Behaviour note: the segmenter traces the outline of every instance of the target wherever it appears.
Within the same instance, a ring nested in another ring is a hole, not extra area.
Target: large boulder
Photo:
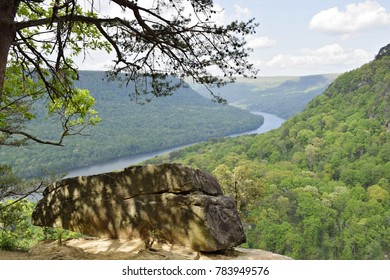
[[[228,196],[224,196],[218,183],[212,176],[202,171],[175,164],[163,164],[131,167],[119,172],[65,179],[56,183],[45,190],[32,215],[33,224],[43,226],[59,227],[98,237],[107,237],[115,239],[129,239],[141,237],[145,239],[145,244],[154,240],[183,245],[199,251],[214,251],[225,250],[245,242],[245,234],[233,199]]]

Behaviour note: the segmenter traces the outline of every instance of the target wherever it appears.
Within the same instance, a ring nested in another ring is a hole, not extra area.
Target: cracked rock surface
[[[219,184],[215,178],[205,172],[176,164],[164,164],[161,165],[133,166],[118,172],[64,179],[47,188],[44,192],[44,196],[38,203],[32,217],[34,225],[59,227],[83,233],[92,236],[116,239],[125,239],[142,238],[151,247],[154,241],[183,245],[198,251],[207,252],[225,250],[245,242],[245,234],[234,201],[231,197],[223,195]]]

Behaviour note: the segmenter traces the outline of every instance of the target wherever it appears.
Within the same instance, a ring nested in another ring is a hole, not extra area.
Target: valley
[[[137,101],[130,98],[134,89],[133,85],[124,86],[119,81],[112,82],[106,81],[104,72],[88,71],[82,71],[76,86],[82,88],[88,89],[94,98],[101,122],[95,126],[90,126],[79,135],[69,137],[65,140],[64,147],[54,147],[46,145],[33,144],[16,149],[4,146],[0,148],[0,164],[11,164],[16,173],[23,177],[49,176],[51,174],[64,174],[71,170],[105,162],[118,158],[136,156],[140,154],[147,154],[230,135],[235,135],[254,130],[263,124],[263,119],[261,115],[255,115],[246,110],[236,107],[248,107],[255,109],[260,107],[247,105],[260,103],[265,105],[282,100],[289,96],[297,100],[293,103],[302,108],[312,99],[311,88],[324,88],[324,83],[329,84],[331,79],[324,78],[332,75],[320,75],[314,79],[310,77],[293,78],[289,77],[259,78],[259,83],[249,79],[242,80],[234,87],[236,94],[230,95],[232,85],[228,85],[215,93],[227,99],[228,103],[235,106],[216,104],[210,100],[210,94],[201,96],[193,89],[202,90],[199,86],[186,84],[171,96],[160,98],[155,98],[148,102],[148,96],[141,96]],[[55,119],[48,119],[46,115],[38,112],[38,118],[31,121],[30,126],[33,134],[40,135],[49,139],[54,139],[59,134],[60,126],[55,126]],[[282,116],[290,116],[295,113],[295,109],[284,106]],[[269,91],[267,100],[260,99],[265,89]],[[241,96],[240,102],[238,105],[237,96]],[[264,112],[271,113],[266,106]],[[278,91],[282,86],[284,91]],[[257,103],[253,101],[259,99]]]
[[[19,175],[24,177],[41,176],[64,173],[72,169],[89,165],[121,157],[167,149],[183,145],[204,141],[211,138],[221,137],[254,129],[260,126],[263,122],[263,117],[251,114],[247,111],[230,106],[215,103],[201,96],[189,87],[185,85],[170,96],[162,98],[154,98],[151,102],[145,101],[149,96],[141,96],[139,100],[131,100],[130,96],[134,89],[132,85],[124,86],[119,82],[108,82],[105,78],[105,72],[90,72],[86,71],[80,73],[80,78],[76,86],[88,89],[94,98],[101,122],[97,125],[87,127],[81,134],[65,138],[64,147],[56,147],[47,145],[33,144],[16,148],[3,146],[0,150],[0,164],[10,164]],[[61,127],[55,119],[49,118],[43,113],[46,105],[42,104],[38,109],[38,118],[31,121],[29,125],[32,134],[51,139],[59,135]]]

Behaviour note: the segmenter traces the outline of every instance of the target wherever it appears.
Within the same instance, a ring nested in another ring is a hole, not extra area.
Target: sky
[[[260,70],[260,76],[290,76],[332,73],[341,73],[355,69],[372,60],[378,52],[380,48],[390,43],[390,0],[296,0],[292,1],[284,0],[247,0],[243,1],[225,0],[218,0],[214,2],[225,8],[224,20],[255,18],[260,24],[256,37],[248,39],[248,44],[255,49],[251,56],[251,60]]]
[[[332,73],[341,73],[352,70],[374,59],[380,48],[390,43],[390,0],[270,0],[214,0],[216,7],[222,11],[213,20],[220,24],[226,24],[235,20],[247,20],[253,18],[260,24],[256,34],[247,38],[248,44],[253,50],[250,56],[250,62],[254,64],[260,69],[259,76],[299,76]],[[80,65],[80,69],[102,70],[110,58],[105,55],[93,55]],[[113,9],[110,14],[114,15],[121,11]]]

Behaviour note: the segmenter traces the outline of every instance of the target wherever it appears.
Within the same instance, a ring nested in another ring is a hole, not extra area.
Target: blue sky
[[[260,24],[256,37],[248,39],[249,44],[255,47],[250,59],[259,67],[261,76],[305,75],[327,73],[340,73],[354,69],[373,59],[380,48],[390,43],[390,0],[297,0],[291,1],[283,0],[247,0],[243,1],[229,0],[215,0],[216,5],[224,8],[222,20],[227,22],[237,18],[243,20],[255,17]]]
[[[259,76],[297,76],[330,73],[340,73],[354,69],[372,60],[380,48],[390,43],[390,0],[247,0],[243,1],[233,0],[214,0],[215,5],[221,11],[213,21],[226,24],[234,20],[246,20],[254,17],[260,25],[255,36],[247,38],[249,44],[254,50],[249,59],[260,69]],[[109,62],[109,57],[103,54],[95,54],[79,65],[81,69],[101,70]],[[120,8],[101,2],[103,10],[109,11],[110,16],[120,16],[121,12]],[[149,2],[153,3],[153,0],[141,0],[139,4]]]

